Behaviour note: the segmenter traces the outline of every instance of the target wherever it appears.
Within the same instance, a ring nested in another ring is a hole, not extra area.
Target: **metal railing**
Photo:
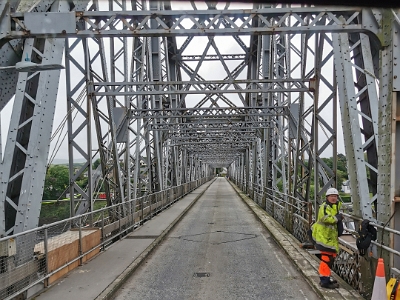
[[[81,265],[95,255],[152,217],[201,185],[215,177],[210,176],[122,203],[49,224],[17,234],[0,239],[0,299],[12,299],[19,295],[25,296],[30,288],[37,285],[44,287],[48,286],[77,266]]]
[[[270,215],[295,237],[301,242],[307,242],[309,238],[307,233],[312,224],[314,207],[311,202],[306,202],[276,190],[267,188],[262,189],[255,185],[246,185],[246,183],[237,181],[232,178],[230,180],[251,198]],[[372,292],[373,282],[362,282],[361,269],[361,261],[364,259],[370,259],[370,256],[366,258],[359,255],[358,249],[355,245],[355,241],[358,233],[349,226],[344,228],[347,235],[347,239],[339,237],[340,251],[334,263],[333,270],[354,288],[360,292],[365,297],[370,297]],[[376,257],[377,252],[383,249],[394,255],[400,256],[399,251],[379,242],[379,234],[378,241],[372,241],[371,250]],[[395,230],[382,225],[371,222],[370,224],[376,227],[380,234],[388,233],[400,236],[400,231]],[[343,213],[345,218],[343,223],[360,222],[363,220],[348,213]],[[396,269],[392,268],[391,271]]]

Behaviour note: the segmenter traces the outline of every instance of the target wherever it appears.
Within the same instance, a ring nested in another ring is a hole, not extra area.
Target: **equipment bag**
[[[356,245],[358,249],[361,256],[364,256],[366,253],[366,251],[370,245],[372,240],[376,240],[377,236],[377,231],[373,225],[371,225],[369,220],[363,220],[359,226],[359,228],[358,232],[359,236],[356,240]]]

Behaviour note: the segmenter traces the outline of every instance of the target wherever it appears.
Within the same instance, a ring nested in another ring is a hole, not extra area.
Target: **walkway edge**
[[[285,252],[310,285],[313,290],[323,299],[329,300],[332,299],[359,299],[365,300],[362,296],[341,278],[333,273],[333,277],[337,280],[342,288],[333,290],[322,289],[319,285],[319,277],[318,273],[319,263],[312,255],[305,250],[299,247],[300,242],[296,239],[281,225],[247,195],[237,187],[234,183],[227,179],[238,195],[253,212],[259,220],[267,229],[276,242]]]
[[[141,264],[152,252],[163,240],[167,235],[183,217],[193,206],[197,201],[205,192],[215,180],[215,178],[209,183],[203,183],[208,185],[181,213],[152,243],[121,273],[113,282],[108,285],[106,289],[95,298],[95,300],[107,300],[112,298],[118,290],[129,278],[133,273]]]

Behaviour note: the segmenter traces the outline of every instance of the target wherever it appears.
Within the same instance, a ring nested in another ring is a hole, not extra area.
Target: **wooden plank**
[[[105,226],[104,227],[104,235],[107,235],[112,232],[118,229],[119,227],[119,222],[117,221],[115,222],[114,222]]]
[[[79,248],[78,239],[70,243],[48,252],[48,262],[49,272],[54,271],[60,267],[70,262],[75,258],[78,257],[79,252]],[[79,264],[79,262],[77,262],[65,267],[48,278],[49,284],[51,284],[57,280],[61,277],[65,275]]]
[[[141,219],[141,211],[137,211],[139,212],[134,213],[134,222],[136,223],[140,221]]]
[[[84,256],[82,261],[85,262],[93,257],[100,252],[101,235],[101,231],[97,230],[96,232],[91,233],[91,234],[84,237],[82,241],[82,252],[86,252],[94,248],[97,248]]]
[[[74,229],[54,237],[53,237],[48,240],[48,266],[49,272],[52,272],[75,259],[79,256],[79,229]],[[101,238],[101,231],[98,229],[90,229],[81,229],[82,243],[82,251],[84,252],[95,247],[100,244]],[[78,266],[79,266],[79,259],[68,266],[63,268],[54,274],[50,276],[48,282],[51,284]],[[35,245],[34,251],[38,254],[44,254],[44,244],[42,242]],[[98,248],[86,256],[85,260],[89,259],[99,252],[100,248]]]

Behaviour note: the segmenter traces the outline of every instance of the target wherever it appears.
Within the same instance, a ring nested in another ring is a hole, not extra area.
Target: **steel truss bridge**
[[[299,240],[304,240],[306,230],[327,189],[337,185],[337,157],[342,148],[347,159],[352,203],[347,220],[357,223],[362,219],[370,219],[379,229],[379,238],[371,247],[372,258],[383,257],[391,274],[398,274],[400,241],[400,165],[397,159],[400,155],[400,10],[351,7],[321,7],[301,5],[253,4],[243,8],[236,4],[210,2],[202,3],[129,1],[43,0],[33,1],[9,0],[0,2],[0,107],[3,119],[6,108],[11,108],[8,130],[1,131],[0,236],[4,239],[37,228],[39,219],[46,171],[53,158],[54,148],[68,152],[72,217],[93,211],[96,192],[103,186],[110,207],[212,176],[217,168],[227,168],[229,178],[263,208],[270,211],[272,201],[279,201],[284,209],[289,207],[307,220],[304,226],[299,223],[288,227]],[[350,272],[338,265],[336,271],[359,289],[372,276],[369,261],[343,246],[342,264],[352,267]],[[17,238],[15,261],[0,270],[3,274],[29,261],[33,254],[33,240]],[[65,81],[60,70],[25,72],[17,72],[11,67],[26,58],[37,64],[65,64]],[[58,132],[63,132],[66,142],[53,146]],[[83,188],[76,182],[87,173],[88,185]],[[65,117],[61,122],[56,109],[60,103]],[[322,158],[333,156],[333,166],[328,166]],[[121,210],[112,218],[123,218],[127,211]],[[82,167],[75,168],[73,163],[84,160]],[[97,169],[92,166],[99,157],[101,162]],[[305,207],[312,207],[309,215],[303,212]],[[65,126],[54,130],[53,123]]]

